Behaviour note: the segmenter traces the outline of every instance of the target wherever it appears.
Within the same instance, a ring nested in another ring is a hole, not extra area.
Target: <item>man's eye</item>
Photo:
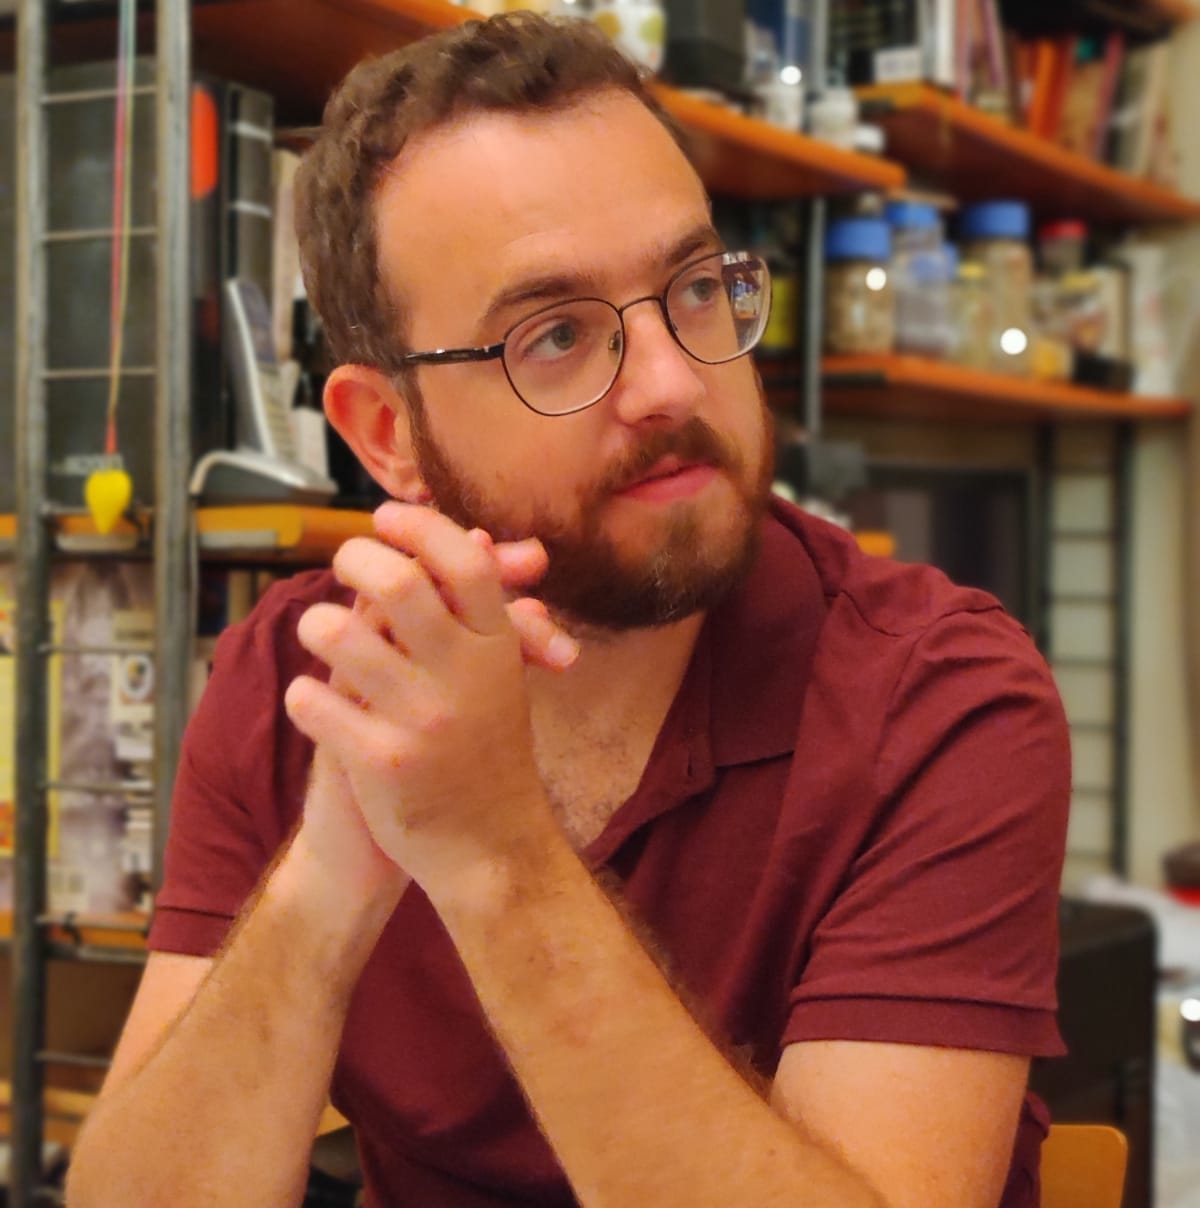
[[[539,346],[559,352],[567,351],[576,344],[578,335],[575,325],[567,322],[559,322],[538,342]]]
[[[723,288],[718,278],[711,276],[701,276],[687,282],[684,293],[686,301],[693,304],[702,304],[711,301]]]
[[[558,319],[542,325],[519,340],[518,353],[522,358],[549,359],[560,357],[574,350],[578,345],[581,335],[579,325],[576,321],[568,319]]]

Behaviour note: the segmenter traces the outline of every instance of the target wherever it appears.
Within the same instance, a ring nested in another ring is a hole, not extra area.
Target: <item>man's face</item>
[[[656,303],[646,301],[625,314],[626,352],[618,379],[601,402],[576,414],[548,417],[530,411],[513,392],[500,361],[420,368],[421,404],[411,408],[413,445],[422,476],[439,508],[465,527],[483,527],[499,540],[538,535],[550,554],[550,569],[537,594],[570,621],[613,629],[668,623],[715,603],[742,574],[753,556],[754,534],[769,488],[772,465],[769,419],[750,357],[715,367],[694,361],[673,341]],[[482,115],[430,133],[411,143],[379,193],[377,215],[381,272],[410,308],[410,341],[416,349],[492,344],[531,312],[559,300],[589,295],[620,305],[662,291],[678,267],[719,248],[703,187],[661,124],[630,96],[605,91],[564,112],[537,116]]]

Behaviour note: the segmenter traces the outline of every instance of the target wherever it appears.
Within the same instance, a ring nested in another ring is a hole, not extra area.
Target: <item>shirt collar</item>
[[[697,645],[707,649],[692,661],[696,672],[708,665],[709,725],[713,764],[720,766],[751,762],[794,751],[803,700],[826,607],[820,578],[798,530],[802,520],[796,509],[774,502],[761,527],[759,553],[745,582],[709,615]]]

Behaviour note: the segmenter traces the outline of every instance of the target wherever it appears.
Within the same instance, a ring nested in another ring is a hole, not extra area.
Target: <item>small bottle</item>
[[[1034,330],[1033,313],[1033,258],[1029,243],[1031,227],[1030,209],[1025,203],[1016,201],[995,201],[968,206],[961,212],[961,232],[964,258],[982,263],[986,269],[993,289],[994,313],[992,369],[1003,374],[1027,375],[1030,371]]]
[[[885,212],[892,231],[892,271],[896,300],[896,349],[901,352],[938,358],[946,356],[951,342],[949,296],[954,277],[940,213],[933,205],[919,202],[903,201],[889,203]]]
[[[808,22],[803,0],[781,0],[775,4],[751,1],[747,6],[747,84],[759,100],[763,120],[784,129],[802,131],[805,123],[805,94],[808,84],[803,65],[806,61],[808,40]]]
[[[895,303],[890,271],[891,231],[886,220],[869,218],[850,218],[831,222],[826,234],[825,345],[828,352],[842,354],[884,354],[893,351],[895,340]]]
[[[849,87],[831,85],[808,104],[808,117],[809,131],[813,137],[851,151],[855,149],[858,129],[859,105],[855,92]]]

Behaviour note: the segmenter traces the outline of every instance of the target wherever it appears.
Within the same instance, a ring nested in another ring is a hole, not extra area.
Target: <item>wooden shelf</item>
[[[43,1092],[43,1103],[45,1115],[45,1139],[72,1148],[88,1114],[96,1102],[97,1094],[84,1091],[46,1087]],[[0,1080],[0,1136],[11,1136],[11,1117],[12,1087],[10,1081]],[[320,1118],[316,1134],[319,1137],[349,1126],[348,1121],[331,1105],[326,1104]]]
[[[71,1148],[96,1098],[95,1094],[83,1091],[46,1087],[43,1092],[44,1128],[44,1140]],[[11,1113],[12,1091],[11,1082],[0,1080],[0,1136],[11,1136]]]
[[[201,554],[259,559],[268,558],[294,562],[327,562],[341,544],[352,537],[372,532],[371,513],[362,511],[287,505],[255,505],[249,506],[201,508],[196,515]]]
[[[444,0],[224,0],[194,8],[194,60],[205,70],[263,88],[275,95],[280,121],[315,123],[332,88],[358,59],[409,43],[424,34],[457,26],[476,15]],[[900,188],[906,175],[898,164],[870,156],[849,153],[803,135],[791,133],[660,84],[655,90],[667,108],[691,134],[696,162],[710,191],[747,199],[764,199]]]
[[[779,200],[805,195],[851,194],[868,190],[896,190],[906,183],[906,171],[890,160],[853,153],[799,134],[795,134],[660,84],[654,89],[666,108],[688,130],[694,163],[712,193],[754,200]]]
[[[1139,397],[1061,383],[1043,382],[975,371],[942,362],[907,356],[849,356],[827,358],[823,364],[825,400],[829,414],[958,422],[1073,422],[1093,420],[1183,420],[1193,409],[1186,400]]]
[[[1134,47],[1169,36],[1173,29],[1196,16],[1196,11],[1187,0],[1055,0],[1051,3],[1041,0],[1001,0],[1001,17],[1006,27],[1025,37],[1033,38],[1066,34],[1106,34],[1111,31],[1121,32]]]
[[[50,928],[46,934],[50,943],[67,947],[133,950],[145,951],[145,938],[149,924],[149,917],[141,912],[132,911],[120,913],[80,915]],[[0,915],[0,943],[6,944],[11,940],[13,919],[11,911],[2,911]]]
[[[1200,11],[1191,0],[1140,0],[1140,6],[1152,14],[1173,26],[1184,24],[1200,16]]]
[[[1137,179],[1055,145],[1048,140],[1009,125],[926,84],[878,85],[859,90],[869,117],[886,127],[888,154],[915,171],[930,176],[938,186],[966,201],[1002,196],[1027,200],[1041,218],[1071,217],[1106,227],[1200,220],[1200,203],[1149,181]]]
[[[344,540],[371,532],[371,513],[361,511],[280,504],[200,508],[195,516],[200,555],[216,560],[318,564],[327,562]],[[56,523],[56,544],[65,552],[123,555],[147,552],[153,516],[148,513],[140,518],[141,530],[127,519],[119,522],[111,534],[101,537],[86,515],[61,516]],[[0,515],[0,553],[11,553],[17,532],[14,515]]]

